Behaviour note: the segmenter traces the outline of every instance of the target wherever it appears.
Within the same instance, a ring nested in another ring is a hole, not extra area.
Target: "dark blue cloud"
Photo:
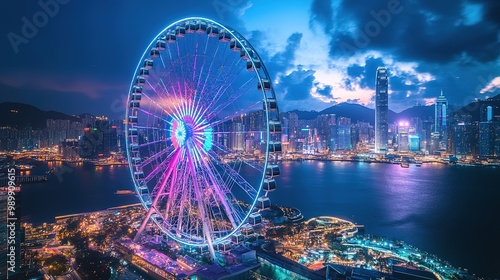
[[[445,63],[453,61],[464,55],[471,57],[482,62],[489,62],[494,61],[500,56],[499,25],[498,12],[494,15],[492,11],[500,11],[498,1],[476,1],[484,6],[484,19],[472,25],[463,25],[462,5],[461,1],[436,1],[432,0],[420,1],[379,0],[372,1],[351,0],[341,2],[340,11],[334,21],[343,21],[350,20],[355,26],[354,35],[351,30],[338,29],[328,33],[331,38],[330,43],[330,53],[331,57],[348,56],[374,49],[394,54],[402,61],[417,61],[437,63]],[[326,26],[325,19],[325,12],[312,9],[310,20]]]
[[[347,73],[348,77],[355,78],[361,78],[360,83],[361,88],[366,88],[375,89],[375,81],[376,69],[381,66],[386,66],[382,58],[375,58],[372,56],[368,56],[370,57],[365,58],[365,65],[363,66],[355,64],[349,65],[347,69]],[[349,85],[351,84],[350,80],[346,80],[346,84]]]
[[[347,67],[347,72],[348,76],[353,77],[360,77],[364,74],[365,70],[364,67],[361,66],[356,64],[353,64]]]
[[[287,44],[284,51],[278,53],[272,57],[270,61],[274,65],[273,70],[279,72],[285,71],[294,65],[294,60],[297,49],[300,47],[301,40],[303,36],[301,33],[292,33],[287,40]]]
[[[311,4],[311,9],[310,7],[311,16],[309,24],[312,28],[317,22],[323,28],[326,33],[330,32],[333,27],[333,13],[332,4],[331,0],[313,0]]]
[[[328,85],[323,88],[317,88],[317,93],[323,96],[331,98],[332,96],[332,92],[333,88],[330,86]],[[316,83],[315,86],[318,86]]]
[[[284,50],[270,55],[268,46],[266,46],[264,42],[265,42],[267,38],[265,32],[255,30],[251,32],[248,38],[252,45],[258,51],[259,55],[262,59],[271,77],[275,78],[281,75],[281,74],[294,67],[294,62],[296,55],[297,50],[300,48],[301,41],[303,36],[301,33],[294,33],[289,36]]]
[[[280,83],[276,86],[277,92],[284,92],[284,99],[292,101],[301,100],[305,100],[310,98],[310,92],[314,85],[313,84],[315,77],[314,78],[315,71],[311,70],[305,70],[300,66],[288,75],[281,78]]]

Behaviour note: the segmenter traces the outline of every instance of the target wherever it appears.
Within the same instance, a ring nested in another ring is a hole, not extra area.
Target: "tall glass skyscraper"
[[[447,112],[448,102],[446,98],[443,94],[442,89],[440,96],[437,98],[435,106],[435,116],[434,133],[439,134],[439,149],[446,149],[446,145],[447,137],[446,133],[447,131],[447,118],[446,120]]]
[[[386,67],[378,67],[376,71],[376,80],[375,121],[375,153],[386,153],[388,145],[388,75]]]

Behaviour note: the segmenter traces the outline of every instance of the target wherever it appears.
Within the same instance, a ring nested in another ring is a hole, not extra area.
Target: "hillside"
[[[34,129],[41,129],[45,128],[47,119],[58,119],[75,121],[79,121],[80,118],[64,114],[64,113],[53,111],[44,111],[34,106],[29,105],[20,103],[9,102],[0,103],[0,126],[9,126],[19,128],[30,126]]]
[[[480,121],[481,110],[485,110],[486,106],[493,106],[494,115],[500,115],[500,94],[493,97],[489,98],[485,100],[481,100],[472,102],[465,106],[457,108],[456,110],[450,110],[451,114],[462,115],[472,115],[472,121]]]
[[[334,114],[339,117],[341,116],[351,118],[352,123],[356,123],[357,121],[368,122],[374,125],[375,114],[374,110],[358,104],[346,103],[341,103],[336,105],[332,106],[321,111],[319,114]],[[392,122],[396,121],[398,117],[396,112],[389,110],[388,117],[388,121]]]

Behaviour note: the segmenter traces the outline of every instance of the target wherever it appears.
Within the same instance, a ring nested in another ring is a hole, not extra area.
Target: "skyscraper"
[[[492,122],[493,116],[493,110],[492,106],[487,106],[485,112],[486,110],[486,121],[479,122],[479,156],[495,156],[495,144],[496,140],[495,129],[495,124],[496,123]]]
[[[352,149],[351,136],[351,120],[350,118],[340,117],[339,119],[338,117],[337,136],[337,149],[340,150],[350,150]]]
[[[480,122],[479,125],[479,156],[494,156],[495,150],[495,136],[494,123],[490,121],[488,122]]]
[[[447,113],[448,102],[446,98],[443,94],[443,92],[441,89],[441,93],[439,97],[437,98],[435,106],[435,117],[434,132],[439,134],[439,148],[442,149],[446,149],[446,143],[447,139],[446,135],[447,127],[446,128],[447,121],[446,117]]]
[[[376,80],[375,121],[375,152],[380,153],[386,153],[388,144],[388,78],[387,69],[384,67],[378,67],[376,73]]]
[[[410,145],[409,140],[409,123],[407,122],[400,122],[398,126],[398,151],[403,152],[408,152],[410,147],[408,146]]]

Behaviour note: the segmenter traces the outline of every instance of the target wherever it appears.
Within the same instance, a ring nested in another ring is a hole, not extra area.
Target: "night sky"
[[[346,101],[374,107],[375,68],[384,64],[390,72],[389,108],[397,112],[416,104],[431,105],[442,89],[451,104],[464,105],[477,98],[483,99],[500,93],[500,2],[496,0],[479,0],[459,1],[437,0],[408,1],[404,0],[342,0],[338,1],[304,0],[281,1],[248,0],[182,1],[138,0],[110,1],[43,0],[38,1],[11,1],[3,5],[1,11],[2,23],[0,27],[0,102],[10,101],[27,103],[45,110],[54,110],[72,114],[88,113],[122,118],[129,84],[139,59],[151,40],[164,28],[174,21],[191,16],[207,17],[236,29],[250,41],[262,57],[273,79],[282,109],[319,110]]]

